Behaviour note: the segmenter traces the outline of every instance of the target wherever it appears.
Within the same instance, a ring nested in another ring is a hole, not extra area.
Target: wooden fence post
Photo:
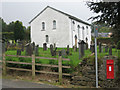
[[[5,57],[5,53],[3,53],[3,64],[2,62],[3,66],[3,74],[5,77],[6,73],[6,62]]]
[[[61,85],[62,83],[62,61],[61,50],[59,53],[58,63],[59,67],[59,81]]]
[[[35,76],[35,55],[33,53],[32,58],[32,78],[36,77]]]

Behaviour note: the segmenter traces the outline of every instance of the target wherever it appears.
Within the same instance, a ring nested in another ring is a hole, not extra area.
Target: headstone
[[[85,42],[83,40],[80,42],[81,46],[81,57],[85,56],[84,55],[84,46]]]
[[[105,52],[108,52],[108,46],[106,44],[105,48]]]
[[[99,41],[99,53],[101,53],[101,43]]]
[[[47,49],[47,43],[43,43],[43,51],[46,51]]]
[[[66,54],[69,55],[69,45],[67,45],[67,49]]]
[[[88,43],[86,43],[86,51],[88,48]]]
[[[86,50],[86,42],[84,45],[84,50]]]
[[[55,57],[57,48],[57,46],[53,52],[55,53],[53,53]]]
[[[35,50],[35,42],[32,43],[33,51]]]
[[[21,55],[21,49],[18,49],[17,51],[17,55]]]
[[[26,47],[26,55],[27,55],[31,56],[33,53],[33,48],[31,44],[28,44]]]
[[[50,51],[52,56],[54,56],[53,45],[51,43],[50,47]]]
[[[93,45],[90,45],[90,51],[93,53],[95,53],[95,44],[91,44]]]
[[[109,55],[112,55],[112,46],[110,46],[109,49]]]
[[[35,55],[38,56],[39,54],[38,49],[39,51],[39,45],[35,46]]]
[[[65,49],[62,49],[61,54],[62,52],[62,57],[65,57],[66,56],[66,52]]]
[[[79,60],[81,57],[81,46],[80,41],[78,42],[79,48]]]

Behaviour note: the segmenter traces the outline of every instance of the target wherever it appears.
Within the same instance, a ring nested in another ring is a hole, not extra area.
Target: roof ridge
[[[45,9],[50,8],[56,11],[66,15],[67,16],[72,19],[76,20],[85,24],[90,25],[90,24],[80,19],[79,18],[69,14],[57,9],[50,6],[46,6],[40,13],[29,22],[30,23],[38,16],[42,13]]]

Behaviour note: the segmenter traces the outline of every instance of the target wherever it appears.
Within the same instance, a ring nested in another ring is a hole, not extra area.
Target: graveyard
[[[91,49],[87,48],[87,44],[81,44],[83,43],[78,44],[81,46],[77,47],[69,48],[69,45],[66,46],[66,48],[60,48],[55,46],[51,44],[49,49],[46,45],[47,44],[43,44],[43,47],[40,47],[33,42],[34,43],[26,43],[20,42],[18,43],[3,43],[3,50],[2,48],[3,54],[3,74],[6,75],[6,73],[10,73],[14,71],[14,70],[27,71],[32,71],[32,78],[34,78],[38,75],[42,75],[44,74],[48,76],[49,78],[49,75],[53,75],[51,78],[51,79],[56,75],[55,77],[58,76],[57,78],[60,84],[64,81],[64,83],[67,83],[63,80],[67,79],[71,81],[69,82],[71,85],[86,86],[91,87],[95,87],[95,48],[94,44],[91,44],[90,48]],[[100,43],[98,43],[97,50],[98,63],[99,75],[99,86],[102,87],[117,87],[118,83],[115,82],[119,79],[110,80],[106,80],[106,76],[105,75],[106,71],[105,70],[106,64],[105,64],[107,59],[115,59],[115,73],[118,72],[117,64],[120,51],[116,46],[111,45],[107,45]],[[111,80],[111,83],[107,85],[108,84]],[[115,79],[117,76],[117,74],[114,75],[116,76]],[[24,76],[24,74],[21,75]],[[20,71],[19,74],[21,73]],[[6,68],[7,66],[7,70]]]
[[[51,57],[57,58],[59,57],[58,52],[58,51],[62,51],[63,54],[62,55],[63,58],[69,58],[70,60],[70,62],[66,61],[63,61],[62,64],[69,65],[73,67],[75,67],[79,65],[79,63],[84,59],[82,58],[94,57],[94,53],[91,53],[93,52],[89,49],[85,50],[85,55],[81,58],[79,60],[79,49],[78,47],[76,51],[75,52],[73,48],[69,48],[69,55],[66,54],[67,48],[68,47],[64,48],[57,48],[56,52],[57,54],[53,56],[51,53],[50,47],[49,49],[48,47],[45,51],[42,47],[38,47],[37,55],[36,56],[44,57],[53,58]],[[102,46],[102,51],[99,51],[99,45],[97,48],[98,58],[100,59],[104,57],[105,55],[109,55],[109,51],[106,52],[105,49],[105,45],[104,48]],[[9,48],[5,53],[5,54],[10,55],[17,55],[17,49],[13,50],[15,49]],[[41,63],[44,64],[49,64],[50,62],[50,60],[38,59],[36,61]],[[22,58],[12,57],[13,58],[9,57],[6,57],[6,60],[19,61],[22,59]],[[115,56],[119,56],[118,53],[119,50],[115,49],[117,48],[112,48],[112,55]],[[23,52],[22,49],[20,55],[23,56],[27,55],[26,54],[26,53],[25,46]],[[23,58],[24,59],[21,61],[27,62],[31,62],[31,59],[27,58]],[[52,62],[57,64],[58,62],[56,61]],[[54,47],[53,49],[55,49]]]

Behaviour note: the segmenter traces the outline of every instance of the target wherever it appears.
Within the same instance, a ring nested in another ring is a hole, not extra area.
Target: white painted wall
[[[69,18],[63,14],[60,13],[50,8],[48,8],[35,19],[31,22],[31,42],[33,42],[33,41],[41,47],[44,45],[42,44],[46,42],[45,34],[46,35],[50,36],[49,37],[49,41],[48,46],[49,48],[50,44],[56,43],[56,46],[59,47],[67,47],[65,46],[69,45],[70,42],[69,37]],[[41,31],[42,29],[42,22],[45,22],[45,31]],[[56,20],[56,29],[53,29],[53,20]]]
[[[70,19],[69,21],[70,25],[71,29],[70,27],[71,34],[69,35],[71,35],[70,40],[71,41],[70,46],[71,47],[75,45],[75,34],[77,37],[77,42],[79,42],[79,40],[84,40],[86,43],[86,36],[88,39],[88,48],[90,48],[91,36],[91,27],[88,25],[82,23],[75,20]],[[79,37],[78,34],[78,24],[80,26],[79,31]],[[73,26],[73,20],[75,24]],[[88,29],[85,27],[88,26]],[[81,28],[84,27],[84,30]],[[84,39],[83,36],[83,32],[84,34]],[[77,46],[78,48],[78,43]]]
[[[44,42],[45,44],[46,42],[46,37],[44,36],[48,35],[49,37],[49,42],[47,44],[49,48],[50,44],[52,44],[56,43],[56,46],[59,47],[66,47],[68,44],[70,48],[72,48],[74,44],[75,46],[75,40],[74,36],[77,35],[78,40],[77,41],[78,43],[79,39],[81,40],[85,40],[85,37],[89,38],[88,39],[88,45],[90,49],[91,35],[91,31],[90,26],[89,26],[80,22],[70,19],[69,17],[65,15],[50,8],[48,8],[43,12],[36,18],[31,22],[31,42],[35,42],[35,44],[39,44],[40,47],[42,47]],[[41,31],[42,29],[42,22],[45,22],[45,31]],[[84,39],[81,37],[83,36],[82,33],[82,26],[84,26],[85,27],[84,34]],[[53,29],[53,20],[56,20],[56,29]],[[80,27],[80,31],[79,29],[80,35],[80,36],[78,39],[78,24]],[[72,21],[76,22],[75,23],[75,24],[74,28],[73,25]],[[86,25],[87,26],[88,26],[88,30],[86,30]],[[74,29],[76,31],[73,31],[73,27]],[[88,35],[87,33],[88,31]]]

